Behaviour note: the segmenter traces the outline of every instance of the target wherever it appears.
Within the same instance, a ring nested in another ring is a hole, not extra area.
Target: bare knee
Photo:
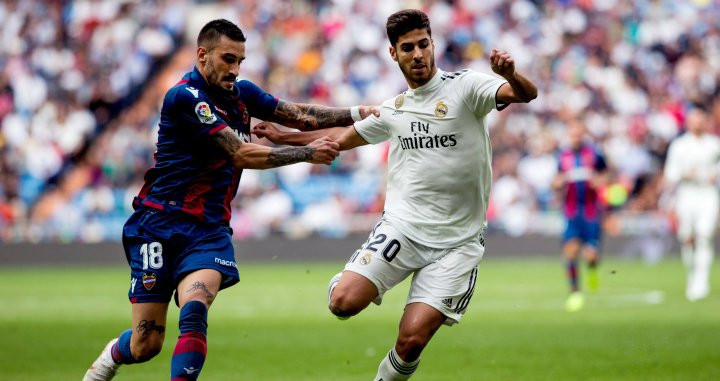
[[[420,355],[423,350],[428,343],[431,337],[420,333],[414,333],[410,334],[401,334],[398,338],[396,344],[396,351],[398,354],[404,361],[409,362],[416,360]]]
[[[333,292],[330,299],[329,308],[333,314],[339,317],[348,317],[356,315],[366,307],[369,303],[369,301],[360,300],[357,298],[341,290],[336,289]]]
[[[164,334],[153,333],[144,335],[142,333],[137,335],[138,336],[137,340],[132,340],[132,345],[131,350],[133,356],[137,362],[144,362],[149,360],[156,356],[161,351],[164,339]],[[137,336],[134,334],[133,339]]]

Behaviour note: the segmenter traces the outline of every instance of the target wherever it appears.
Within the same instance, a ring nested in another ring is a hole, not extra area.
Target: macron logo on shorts
[[[235,262],[233,261],[229,261],[222,259],[216,257],[214,260],[215,262],[223,266],[238,268]]]

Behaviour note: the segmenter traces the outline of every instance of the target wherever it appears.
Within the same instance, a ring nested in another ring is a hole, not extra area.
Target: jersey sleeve
[[[372,115],[360,121],[354,123],[354,127],[361,137],[371,144],[376,144],[390,139],[391,133],[388,125],[383,122],[383,114],[387,112],[384,108],[381,108],[380,117]]]
[[[665,180],[668,184],[673,185],[678,184],[682,176],[682,171],[680,163],[681,157],[680,157],[678,140],[676,138],[669,146],[668,152],[664,168],[664,172]]]
[[[500,108],[504,106],[496,104],[496,95],[499,89],[506,81],[503,79],[479,72],[470,71],[460,79],[460,83],[462,94],[468,106],[478,118],[483,117],[495,108]]]
[[[190,87],[186,87],[177,90],[172,105],[173,117],[178,119],[178,125],[183,129],[183,133],[193,138],[201,139],[213,135],[227,126],[226,122],[216,114],[214,104],[210,98],[202,92]]]
[[[238,88],[240,100],[246,105],[248,106],[251,116],[264,120],[271,116],[277,107],[279,100],[253,83],[247,80],[240,80],[235,83]]]

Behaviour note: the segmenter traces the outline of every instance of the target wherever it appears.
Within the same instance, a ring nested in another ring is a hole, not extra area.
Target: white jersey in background
[[[664,172],[666,180],[669,184],[677,186],[677,199],[676,210],[681,220],[685,212],[694,212],[698,214],[712,216],[707,223],[702,225],[711,224],[711,226],[701,226],[702,234],[711,234],[715,227],[715,222],[718,211],[718,199],[717,178],[720,168],[720,139],[710,134],[704,134],[699,137],[691,133],[686,133],[673,141],[670,146]]]
[[[486,226],[486,214],[492,178],[491,167],[491,147],[485,117],[492,110],[496,108],[496,93],[505,80],[481,73],[466,70],[450,73],[439,70],[429,82],[417,89],[410,89],[382,104],[379,117],[372,116],[355,123],[355,130],[369,143],[374,144],[391,139],[388,163],[387,195],[385,205],[385,218],[403,234],[414,241],[433,248],[450,248],[477,237]]]
[[[712,242],[717,223],[719,203],[717,184],[720,159],[720,139],[707,133],[699,137],[691,133],[687,133],[672,142],[669,148],[665,169],[666,182],[677,187],[677,197],[675,209],[678,220],[678,237],[681,242],[681,255],[688,272],[686,291],[686,297],[692,301],[704,298],[710,293],[710,270],[714,255]]]

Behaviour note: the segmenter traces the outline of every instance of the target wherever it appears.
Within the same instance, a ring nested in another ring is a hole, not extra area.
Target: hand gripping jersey
[[[244,142],[250,142],[250,117],[265,119],[273,113],[279,101],[246,79],[237,81],[232,93],[210,87],[196,67],[166,93],[161,112],[155,164],[145,175],[145,183],[132,205],[136,208],[143,206],[165,211],[186,213],[204,222],[227,225],[231,216],[230,202],[235,196],[242,171],[234,169],[232,165],[212,142],[212,135],[227,127],[236,132]]]
[[[410,89],[382,104],[379,117],[371,116],[354,124],[355,129],[368,143],[377,143],[391,139],[388,163],[388,179],[385,216],[402,234],[417,242],[430,247],[443,248],[455,247],[464,242],[477,237],[484,229],[492,176],[491,169],[491,148],[485,117],[496,106],[496,93],[505,80],[468,70],[450,73],[439,70],[427,84],[415,89]]]

